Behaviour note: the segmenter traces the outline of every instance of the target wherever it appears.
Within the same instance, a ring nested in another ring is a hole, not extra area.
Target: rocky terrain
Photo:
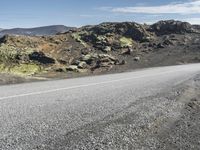
[[[72,77],[87,75],[120,72],[139,68],[159,66],[192,63],[196,63],[200,62],[200,26],[178,21],[170,20],[158,22],[152,25],[140,24],[133,22],[111,23],[104,23],[92,26],[86,26],[76,29],[72,29],[66,32],[55,35],[47,36],[8,35],[3,36],[0,40],[0,72],[6,74],[17,76],[24,78],[31,77],[59,78]]]

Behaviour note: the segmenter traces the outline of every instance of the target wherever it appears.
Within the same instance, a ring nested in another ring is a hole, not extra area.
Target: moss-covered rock
[[[0,64],[0,72],[3,73],[7,73],[15,75],[24,76],[28,76],[33,75],[42,71],[42,70],[41,66],[40,66],[36,64],[18,64],[9,66],[4,64]]]
[[[72,34],[72,38],[76,40],[76,41],[80,43],[85,47],[87,47],[87,43],[84,41],[82,39],[81,35],[85,33],[83,32],[76,32]]]
[[[132,47],[133,45],[133,40],[130,38],[125,37],[121,37],[120,39],[120,43],[121,47]]]
[[[4,44],[1,44],[0,49],[0,62],[6,64],[16,63],[21,60],[23,61],[22,59],[24,58],[33,52],[33,49],[29,48],[19,48],[12,46]]]
[[[20,75],[24,75],[26,76],[33,75],[40,72],[41,70],[41,66],[34,64],[19,64],[21,65],[17,65],[12,68],[10,68],[10,72],[13,74]]]

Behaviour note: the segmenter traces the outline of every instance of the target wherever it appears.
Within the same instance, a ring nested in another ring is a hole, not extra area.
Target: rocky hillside
[[[58,34],[56,33],[61,33],[66,32],[72,29],[75,29],[72,27],[68,27],[61,25],[55,25],[53,26],[49,26],[33,28],[22,28],[6,29],[0,29],[0,35],[1,37],[7,34],[16,35],[23,35],[36,36],[53,35]]]
[[[15,74],[23,76],[46,76],[61,74],[65,75],[72,74],[95,74],[111,72],[119,72],[138,68],[189,63],[200,62],[200,27],[191,25],[189,23],[171,20],[166,21],[161,21],[151,25],[144,25],[133,22],[111,23],[104,23],[93,26],[86,26],[52,36],[16,36],[6,35],[0,39],[0,72],[4,73]]]

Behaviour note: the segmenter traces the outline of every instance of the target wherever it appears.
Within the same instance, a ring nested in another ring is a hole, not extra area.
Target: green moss
[[[81,38],[81,34],[84,34],[81,32],[76,32],[78,33],[73,33],[72,36],[76,41],[80,43],[85,47],[87,47],[87,45]]]
[[[10,68],[10,72],[13,74],[20,75],[24,76],[24,75],[26,76],[33,75],[40,72],[41,71],[41,67],[35,64],[21,64],[16,66],[15,66],[12,68]]]
[[[75,40],[80,41],[80,37],[81,38],[79,34],[77,33],[73,33],[72,36]]]
[[[31,54],[33,51],[33,49],[29,48],[19,49],[9,45],[3,44],[1,44],[0,49],[0,73],[8,73],[16,75],[25,76],[27,76],[35,74],[41,72],[42,68],[38,65],[30,62],[31,63],[20,63],[20,62],[17,58],[20,56],[27,55]]]
[[[17,61],[17,56],[23,55],[27,55],[33,52],[33,50],[31,49],[18,49],[12,46],[7,45],[3,44],[0,47],[0,62],[6,64],[16,63]]]
[[[15,61],[16,57],[18,53],[16,49],[14,47],[5,45],[2,45],[0,48],[0,62],[4,62],[4,63],[8,62],[12,62]]]
[[[5,65],[4,64],[0,64],[0,71],[1,73],[8,72],[9,69],[5,67]]]
[[[4,64],[0,64],[0,72],[3,73],[8,73],[21,76],[28,76],[33,75],[42,71],[42,69],[39,65],[33,64],[20,64],[16,65],[8,66]]]
[[[120,43],[121,47],[131,47],[133,44],[133,40],[131,38],[121,37],[120,39]]]

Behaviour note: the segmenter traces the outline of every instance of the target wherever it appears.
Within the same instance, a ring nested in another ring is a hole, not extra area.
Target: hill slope
[[[41,37],[35,36],[5,36],[0,39],[0,72],[28,76],[39,76],[50,77],[55,76],[61,73],[64,77],[69,76],[91,74],[96,74],[112,72],[119,72],[138,68],[189,63],[200,62],[200,30],[199,26],[194,26],[186,22],[168,20],[158,22],[152,25],[144,25],[133,22],[111,23],[103,23],[98,25],[81,27],[81,28],[68,31],[64,33],[52,36]]]

